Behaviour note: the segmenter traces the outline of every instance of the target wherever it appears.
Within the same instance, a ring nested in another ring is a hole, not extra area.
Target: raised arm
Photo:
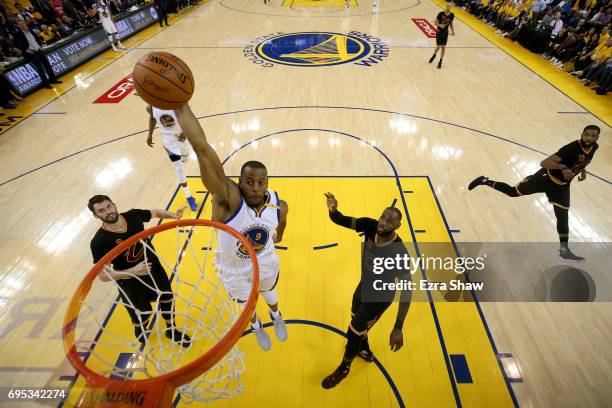
[[[350,229],[356,230],[356,225],[357,223],[355,218],[346,216],[341,213],[337,210],[338,203],[333,194],[329,192],[324,194],[326,196],[330,219],[336,224]]]
[[[183,132],[187,137],[196,154],[200,169],[200,173],[202,181],[207,190],[215,197],[216,202],[230,209],[237,207],[240,198],[237,186],[226,177],[220,160],[216,152],[208,142],[204,131],[187,103],[184,106],[175,110],[176,115]],[[232,193],[230,198],[230,189],[235,189]]]

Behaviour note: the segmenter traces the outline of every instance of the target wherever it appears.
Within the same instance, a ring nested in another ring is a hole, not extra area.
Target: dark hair
[[[395,213],[400,221],[401,221],[402,217],[402,214],[400,210],[395,207],[388,207],[384,210],[390,210],[394,212],[396,212]]]
[[[105,201],[108,201],[112,203],[112,200],[106,195],[94,195],[94,196],[90,198],[87,205],[89,210],[94,214],[95,214],[95,212],[93,207],[96,203],[97,204],[101,203]]]
[[[242,176],[244,172],[247,167],[254,169],[262,169],[267,170],[264,164],[258,161],[249,161],[243,164],[240,172],[240,176]]]
[[[588,130],[595,130],[599,134],[601,130],[599,129],[601,128],[596,125],[588,125],[583,129],[583,133]]]

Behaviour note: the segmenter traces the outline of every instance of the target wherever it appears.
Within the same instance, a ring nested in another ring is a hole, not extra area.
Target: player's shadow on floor
[[[558,265],[550,268],[540,275],[536,283],[535,292],[536,301],[547,302],[594,302],[596,295],[596,286],[594,281],[590,274],[583,270],[574,267],[563,265]]]

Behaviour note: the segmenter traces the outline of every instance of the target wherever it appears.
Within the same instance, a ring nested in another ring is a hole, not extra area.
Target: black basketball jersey
[[[440,31],[448,31],[448,28],[450,24],[454,19],[454,13],[451,12],[451,13],[447,15],[443,10],[442,12],[441,12],[437,15],[436,20],[437,20],[439,24],[438,29]]]
[[[379,292],[376,296],[374,289],[374,280],[380,280],[386,283],[394,283],[396,277],[404,276],[409,272],[405,269],[385,268],[384,273],[378,274],[374,273],[374,258],[391,258],[395,259],[398,254],[402,257],[408,252],[399,236],[396,236],[395,240],[387,245],[383,246],[378,246],[375,241],[378,223],[375,219],[367,218],[358,218],[356,221],[356,232],[364,232],[364,241],[362,249],[361,278],[362,297],[365,296],[371,299],[376,298],[380,301],[393,301],[394,291]]]
[[[152,213],[148,210],[132,209],[119,215],[125,219],[127,226],[125,232],[115,232],[100,228],[92,239],[90,245],[94,263],[98,261],[116,246],[134,235],[144,230],[144,223],[150,221]],[[133,267],[145,260],[145,249],[141,243],[137,242],[131,247],[116,257],[112,262],[114,270],[125,270]],[[147,261],[154,263],[159,263],[158,259],[151,250],[147,250]],[[147,241],[148,245],[153,248],[151,243]]]
[[[575,174],[580,173],[591,161],[598,147],[598,143],[593,143],[591,146],[587,147],[582,144],[581,139],[570,143],[564,146],[558,152],[554,153],[561,158],[561,163],[569,168]],[[569,182],[564,177],[561,170],[555,170],[548,170],[549,177],[557,184],[565,184]]]

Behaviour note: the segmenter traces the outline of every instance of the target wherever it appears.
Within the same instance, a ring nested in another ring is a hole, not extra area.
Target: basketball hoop
[[[228,398],[242,391],[238,376],[244,369],[242,355],[235,346],[252,317],[257,301],[259,281],[259,272],[256,254],[248,240],[237,231],[222,223],[206,220],[181,220],[161,224],[141,232],[122,242],[96,263],[80,284],[70,302],[64,321],[63,334],[65,350],[69,361],[86,380],[85,390],[76,400],[75,405],[81,407],[171,407],[174,394],[178,387],[182,398],[187,402],[195,400],[208,402],[221,398]],[[162,320],[159,308],[152,312],[145,345],[140,345],[132,332],[108,327],[106,318],[95,318],[96,313],[108,312],[102,305],[113,307],[122,302],[126,309],[130,307],[130,301],[117,297],[109,301],[108,290],[96,299],[91,287],[106,288],[112,282],[123,293],[116,280],[95,285],[96,279],[115,258],[139,242],[145,249],[145,263],[148,252],[156,255],[166,271],[173,274],[172,289],[172,319],[183,332],[188,332],[192,341],[186,349],[177,340],[163,338],[160,326]],[[246,249],[252,264],[252,278],[244,283],[252,286],[247,302],[240,306],[228,296],[216,275],[206,272],[207,263],[212,262],[212,245],[216,230],[221,230],[238,239]],[[169,238],[173,230],[176,235],[176,259],[153,248],[150,240],[154,235],[156,245],[160,245],[160,240]],[[78,323],[79,315],[86,309],[97,324],[97,334],[80,329]],[[209,232],[209,246],[194,249],[194,241]],[[116,355],[131,355],[128,367],[116,367]],[[82,331],[77,338],[76,329]]]

